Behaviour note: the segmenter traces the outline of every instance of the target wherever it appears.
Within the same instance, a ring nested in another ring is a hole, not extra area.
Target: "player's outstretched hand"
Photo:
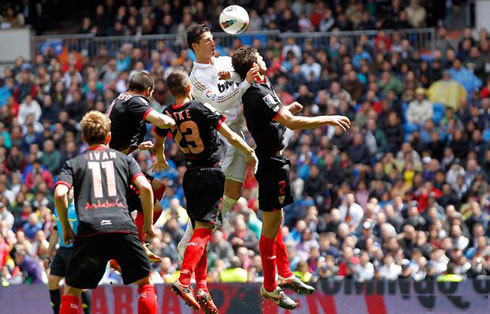
[[[259,75],[259,67],[256,65],[255,65],[247,72],[246,79],[248,82],[248,83],[252,84],[253,80]]]
[[[302,111],[303,110],[303,106],[299,103],[295,101],[296,102],[291,103],[288,107],[289,111],[294,115],[297,113]]]
[[[170,169],[170,167],[166,159],[163,149],[159,150],[154,152],[157,158],[156,157],[156,161],[149,167],[154,171],[159,172],[166,170],[164,169]]]
[[[144,142],[143,142],[138,145],[138,149],[141,150],[151,150],[155,147],[154,146],[152,141],[146,141]]]
[[[252,170],[254,174],[256,174],[258,167],[258,159],[254,151],[249,158],[247,162],[247,167],[248,167]]]
[[[351,127],[351,123],[348,117],[344,116],[336,115],[334,116],[329,116],[330,120],[328,124],[333,126],[337,126],[341,128],[343,131],[347,131]]]
[[[227,71],[222,71],[218,73],[219,77],[219,79],[224,80],[229,80],[231,77],[231,72]]]
[[[72,244],[75,239],[75,234],[73,230],[70,225],[66,226],[63,226],[62,229],[64,241],[65,245],[69,245]]]
[[[154,238],[156,235],[153,225],[148,225],[144,224],[143,227],[142,232],[143,230],[144,238],[145,240]]]

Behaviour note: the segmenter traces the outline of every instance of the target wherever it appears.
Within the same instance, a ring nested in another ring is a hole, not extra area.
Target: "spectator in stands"
[[[433,118],[433,107],[432,103],[425,98],[425,89],[418,87],[415,92],[416,96],[416,99],[409,103],[407,110],[406,116],[407,122],[416,125],[420,126],[424,124],[426,120]]]
[[[339,208],[340,214],[341,219],[348,224],[351,232],[355,231],[359,225],[362,220],[364,215],[363,210],[360,205],[355,202],[355,198],[354,194],[350,193],[351,194],[347,194],[343,203]]]

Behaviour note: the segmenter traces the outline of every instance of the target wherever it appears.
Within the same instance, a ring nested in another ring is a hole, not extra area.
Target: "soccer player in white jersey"
[[[210,104],[226,117],[226,123],[232,130],[243,137],[243,131],[244,119],[240,104],[241,97],[250,86],[254,79],[258,74],[258,69],[251,69],[247,74],[246,79],[242,82],[238,75],[232,71],[231,57],[225,56],[215,57],[216,51],[216,46],[209,28],[203,24],[194,24],[187,29],[187,44],[194,52],[196,57],[190,77],[194,99]],[[246,155],[224,140],[227,150],[222,166],[226,178],[224,194],[222,204],[222,214],[224,215],[232,209],[241,195],[241,189],[246,176]],[[177,249],[181,258],[192,235],[192,226],[189,222],[186,231]]]

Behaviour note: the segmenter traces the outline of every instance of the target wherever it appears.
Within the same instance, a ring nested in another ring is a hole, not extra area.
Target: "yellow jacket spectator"
[[[240,264],[240,262],[237,256],[234,256],[231,260],[231,267],[219,273],[219,277],[220,281],[224,283],[237,282],[243,283],[247,282],[248,274],[247,270],[243,269]]]
[[[462,100],[467,98],[467,93],[463,86],[457,82],[451,79],[451,74],[447,71],[443,71],[443,79],[435,82],[431,85],[427,92],[429,99],[432,103],[436,103],[443,104],[447,107],[451,108],[455,111],[457,111]]]
[[[312,280],[313,276],[313,274],[309,272],[308,264],[306,262],[302,261],[298,263],[297,269],[294,273],[298,278],[304,282],[309,282]]]

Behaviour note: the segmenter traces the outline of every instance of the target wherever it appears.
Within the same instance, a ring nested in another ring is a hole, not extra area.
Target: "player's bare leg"
[[[293,309],[297,307],[297,303],[287,296],[281,288],[276,284],[276,269],[277,265],[276,260],[276,245],[275,240],[282,224],[282,209],[278,210],[262,212],[263,223],[259,246],[264,275],[264,283],[261,288],[260,292],[263,297],[271,300],[282,308],[289,309]]]
[[[227,214],[227,213],[231,211],[237,202],[241,195],[241,191],[243,184],[243,182],[237,181],[230,178],[225,179],[225,187],[223,199],[221,208],[223,216]]]

